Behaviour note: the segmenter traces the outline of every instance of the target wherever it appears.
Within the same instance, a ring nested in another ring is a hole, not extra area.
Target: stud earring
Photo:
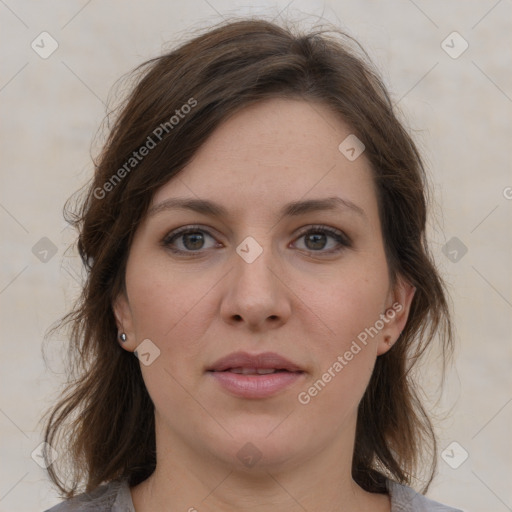
[[[127,336],[124,332],[119,334],[119,338],[121,341],[123,343],[127,341]]]

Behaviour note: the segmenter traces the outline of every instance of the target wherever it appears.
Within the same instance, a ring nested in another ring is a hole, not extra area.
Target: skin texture
[[[272,99],[244,109],[221,124],[184,170],[155,193],[153,206],[173,197],[209,199],[227,208],[228,216],[219,218],[187,210],[160,210],[147,216],[138,228],[131,247],[126,272],[126,292],[113,303],[119,330],[129,337],[123,348],[133,352],[144,339],[150,339],[161,352],[150,366],[141,365],[144,380],[155,407],[157,450],[157,468],[151,477],[131,490],[137,512],[165,510],[231,511],[308,510],[343,511],[390,511],[389,496],[366,493],[350,477],[358,403],[364,394],[377,357],[391,348],[405,324],[415,289],[401,279],[392,289],[385,254],[371,169],[364,154],[351,163],[337,148],[352,130],[323,104],[287,99]],[[299,382],[267,399],[243,399],[225,392],[204,369],[220,358],[239,350],[254,354],[269,351],[285,356],[306,370]],[[383,327],[306,406],[296,399],[326,372],[360,334],[397,302],[402,307]],[[279,220],[278,213],[287,202],[337,196],[355,203],[365,214],[359,214],[348,208],[307,213]],[[178,256],[161,242],[176,228],[200,225],[204,239],[178,236],[172,246],[190,252]],[[264,251],[250,264],[237,254],[235,249],[250,235]],[[347,248],[328,235],[324,239],[312,226],[325,226],[344,232],[351,242]],[[257,447],[258,463],[248,468],[236,455],[248,442]]]

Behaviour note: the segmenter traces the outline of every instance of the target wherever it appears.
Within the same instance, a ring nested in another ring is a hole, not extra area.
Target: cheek
[[[327,288],[327,292],[310,293],[308,297],[313,310],[318,312],[322,324],[329,328],[321,331],[328,334],[318,340],[318,331],[315,349],[317,360],[310,389],[303,389],[306,393],[303,402],[310,401],[322,407],[333,408],[341,414],[354,408],[362,396],[370,379],[377,355],[377,345],[381,337],[381,326],[380,316],[384,311],[385,301],[388,288],[387,267],[375,261],[375,265],[359,269],[353,267],[350,273],[341,273]],[[315,339],[313,331],[310,335]]]
[[[176,272],[155,259],[140,257],[131,259],[126,271],[127,291],[130,301],[136,339],[140,342],[149,338],[159,350],[159,354],[150,365],[141,364],[142,375],[147,389],[159,412],[180,410],[183,419],[198,413],[187,391],[194,377],[193,371],[197,371],[198,356],[201,352],[202,328],[207,319],[204,308],[208,290],[211,286],[206,279],[197,279],[184,273]],[[197,322],[200,317],[202,323]]]
[[[140,365],[146,386],[153,400],[160,404],[173,404],[183,410],[190,406],[190,395],[183,390],[188,389],[196,382],[202,353],[206,342],[205,332],[217,311],[208,298],[219,276],[206,276],[202,273],[179,272],[169,266],[168,262],[160,262],[153,259],[141,257],[133,260],[127,269],[127,289],[134,321],[135,336],[139,343],[149,338],[159,350],[159,357],[149,366]]]
[[[369,286],[358,286],[357,293],[346,288],[332,293],[328,306],[322,310],[326,312],[325,321],[333,332],[329,336],[317,340],[315,354],[317,363],[312,376],[297,397],[299,403],[307,408],[308,414],[314,414],[317,410],[319,416],[325,416],[326,411],[330,411],[326,422],[333,426],[343,424],[347,417],[355,414],[359,403],[369,383],[377,356],[378,330],[374,330],[380,315],[382,301],[376,298],[374,290]]]
[[[352,341],[360,335],[364,340],[364,334],[374,326],[384,312],[388,288],[387,269],[383,265],[379,270],[379,265],[361,268],[352,267],[350,272],[342,272],[332,280],[325,290],[315,292],[315,288],[311,287],[310,293],[306,296],[321,320],[329,329],[328,346],[337,352],[348,350]],[[371,338],[375,339],[378,335]]]
[[[153,260],[151,264],[146,264],[143,258],[134,258],[131,264],[127,269],[127,289],[130,302],[137,339],[149,338],[166,345],[169,339],[183,339],[176,337],[177,333],[183,334],[188,333],[187,339],[196,339],[200,325],[197,321],[198,317],[204,319],[204,307],[207,303],[207,294],[215,282],[213,279],[198,278],[197,274],[191,275],[183,271],[179,272],[171,268],[163,262]],[[185,338],[182,344],[187,345]]]

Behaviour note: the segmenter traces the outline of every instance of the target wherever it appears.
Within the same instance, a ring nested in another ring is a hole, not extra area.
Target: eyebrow
[[[363,209],[351,201],[337,196],[318,199],[313,199],[291,202],[284,205],[279,213],[279,220],[285,217],[298,216],[308,213],[320,211],[331,211],[339,209],[351,211],[365,218],[367,217]],[[216,217],[228,217],[228,211],[222,206],[209,200],[192,198],[177,198],[170,198],[152,206],[149,210],[148,215],[151,216],[164,211],[180,209],[188,209],[203,214]]]

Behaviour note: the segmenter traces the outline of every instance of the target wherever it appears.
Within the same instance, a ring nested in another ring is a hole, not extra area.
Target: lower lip
[[[249,375],[239,374],[227,371],[220,372],[208,371],[224,389],[237,396],[245,398],[264,398],[269,397],[290,386],[303,378],[303,373],[295,372],[277,372],[272,374],[258,375]]]

